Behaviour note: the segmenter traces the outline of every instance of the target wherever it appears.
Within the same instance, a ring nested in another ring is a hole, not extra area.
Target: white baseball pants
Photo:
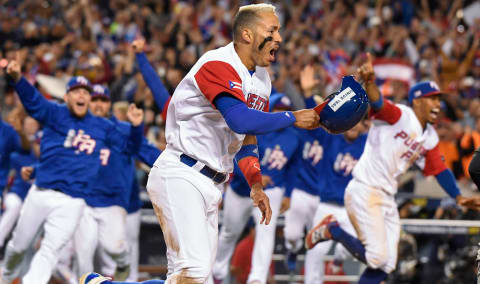
[[[127,241],[129,246],[130,252],[129,257],[130,255],[130,273],[126,281],[129,282],[134,282],[138,280],[139,255],[139,241],[141,221],[141,211],[139,210],[127,215],[126,221],[127,227]]]
[[[47,284],[57,263],[59,254],[64,245],[71,239],[73,234],[82,215],[85,204],[84,200],[79,198],[74,198],[61,192],[49,189],[39,188],[33,185],[26,198],[18,221],[13,233],[12,239],[8,242],[4,262],[2,269],[2,276],[4,281],[12,281],[18,274],[18,269],[23,259],[24,253],[31,245],[36,234],[40,229],[43,224],[45,233],[39,249],[33,258],[30,268],[22,281],[23,284]]]
[[[345,206],[351,222],[356,230],[359,240],[364,244],[366,251],[366,258],[368,266],[375,269],[380,269],[388,273],[394,270],[396,266],[397,258],[398,245],[400,233],[400,220],[396,204],[393,195],[388,194],[381,189],[370,187],[352,178],[345,191]]]
[[[147,185],[147,189],[163,233],[167,248],[168,271],[166,283],[204,283],[209,278],[215,257],[218,239],[218,208],[222,195],[219,186],[215,185],[213,181],[196,170],[180,162],[179,157],[167,149],[159,157],[150,172]]]
[[[94,256],[98,244],[108,253],[120,268],[129,265],[129,255],[128,244],[126,238],[126,217],[127,213],[125,209],[119,206],[99,207],[94,208],[86,206],[82,217],[77,228],[74,238],[74,243],[76,259],[78,267],[77,274],[79,277],[84,274],[94,270]]]
[[[310,229],[313,225],[313,219],[319,203],[319,197],[308,193],[302,190],[295,188],[292,193],[290,203],[290,209],[285,214],[285,221],[284,232],[286,248],[296,253],[302,247],[305,228]]]
[[[255,243],[252,256],[252,266],[247,283],[255,282],[260,283],[266,283],[271,262],[275,239],[276,224],[279,214],[282,199],[285,189],[277,187],[264,191],[269,198],[272,214],[271,220],[269,225],[260,224],[262,215],[258,208],[254,208],[252,201],[249,197],[240,196],[232,190],[229,185],[225,196],[222,227],[220,231],[219,242],[216,260],[214,265],[213,272],[214,277],[218,279],[225,279],[229,271],[229,263],[235,248],[236,243],[244,229],[249,217],[253,215],[256,224],[255,239]]]
[[[17,220],[21,210],[23,202],[20,197],[16,194],[11,192],[6,194],[4,202],[5,209],[3,213],[0,218],[0,248],[4,246],[6,238],[11,231]]]
[[[305,262],[305,284],[319,284],[323,283],[324,273],[324,261],[323,259],[330,249],[333,244],[334,246],[334,241],[319,242],[312,250],[307,250]],[[337,220],[341,228],[353,236],[357,236],[353,227],[350,221],[345,207],[337,204],[320,202],[315,213],[314,220],[314,226],[321,222],[327,215],[333,214]],[[334,254],[337,259],[346,259],[351,254],[339,243],[337,243]]]

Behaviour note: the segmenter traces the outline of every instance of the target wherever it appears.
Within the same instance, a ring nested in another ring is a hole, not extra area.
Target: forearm
[[[368,96],[370,103],[376,104],[375,103],[380,100],[381,96],[381,94],[373,78],[372,80],[365,82],[364,86]]]
[[[136,53],[136,58],[142,75],[147,85],[150,89],[153,95],[156,104],[159,109],[163,110],[167,101],[171,97],[168,91],[163,84],[160,78],[149,62],[144,52],[140,53]]]
[[[49,112],[48,107],[52,103],[47,101],[34,86],[29,83],[24,77],[21,77],[19,81],[14,86],[25,109],[29,115],[41,122],[43,122]]]
[[[438,182],[447,193],[453,198],[456,198],[459,194],[460,196],[460,191],[456,183],[455,177],[454,177],[452,173],[449,169],[446,169],[441,172],[435,176]]]
[[[294,115],[290,112],[285,112],[267,113],[248,108],[245,104],[240,104],[231,107],[225,114],[224,117],[227,124],[234,132],[241,134],[251,134],[255,135],[268,133],[276,131],[293,125],[296,121]]]
[[[141,147],[143,138],[144,138],[143,134],[144,126],[143,122],[138,125],[139,126],[134,126],[132,125],[130,133],[129,138],[131,142],[131,153],[138,153]]]

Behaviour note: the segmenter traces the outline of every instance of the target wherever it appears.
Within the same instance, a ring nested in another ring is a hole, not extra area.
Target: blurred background
[[[313,92],[320,99],[338,88],[342,76],[353,73],[364,60],[367,51],[374,56],[374,69],[382,94],[397,103],[406,103],[408,88],[414,83],[426,79],[436,81],[447,94],[443,96],[441,117],[436,126],[440,139],[441,151],[465,195],[475,194],[478,190],[471,181],[466,170],[474,150],[480,146],[480,1],[444,0],[312,1],[270,1],[275,6],[282,26],[283,43],[270,70],[274,91],[286,94],[292,101],[296,110],[304,107],[299,78],[301,70],[308,64],[313,66],[319,83]],[[231,41],[231,23],[238,6],[258,2],[246,1],[110,0],[46,1],[38,0],[16,1],[0,1],[0,58],[14,59],[16,51],[20,51],[26,78],[37,86],[48,99],[61,100],[65,91],[65,82],[71,76],[84,75],[93,83],[109,86],[114,108],[125,108],[125,102],[133,102],[145,110],[146,137],[163,150],[165,144],[163,119],[135,63],[135,54],[129,43],[142,36],[147,40],[146,53],[170,94],[200,56],[207,51],[225,45]],[[478,222],[464,222],[460,220],[479,220],[479,214],[458,207],[445,195],[434,179],[422,178],[420,172],[413,168],[402,177],[397,200],[402,219],[425,219],[425,222],[402,223],[404,231],[399,250],[399,267],[390,281],[394,283],[474,283],[474,260],[480,235]],[[141,277],[164,276],[166,261],[162,235],[145,192],[143,195],[141,242]],[[0,68],[0,106],[2,119],[15,122],[20,104],[13,89],[8,86]],[[283,244],[280,224],[272,272],[271,283],[298,282],[303,269],[299,267],[297,275],[289,275],[283,265]],[[144,186],[149,168],[138,163],[137,176]],[[448,223],[428,223],[433,219],[456,220]]]

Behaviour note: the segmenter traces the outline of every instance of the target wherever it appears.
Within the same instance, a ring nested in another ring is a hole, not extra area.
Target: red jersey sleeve
[[[432,175],[436,175],[443,171],[447,168],[444,162],[441,154],[439,148],[438,143],[434,148],[426,152],[425,157],[425,166],[423,170],[423,174],[426,176]]]
[[[385,121],[390,124],[394,124],[400,119],[401,115],[401,111],[399,107],[398,107],[393,103],[389,100],[385,99],[383,107],[379,110],[375,112],[372,108],[370,109],[369,118],[381,120]]]
[[[167,114],[168,108],[170,102],[172,97],[170,97],[170,99],[169,97],[167,101],[166,101],[161,114],[163,121],[166,121]]]
[[[201,67],[194,76],[195,79],[200,90],[209,101],[213,103],[213,101],[217,95],[223,92],[229,93],[240,100],[245,103],[245,98],[242,89],[242,81],[239,75],[231,65],[222,61],[209,61],[202,65]]]

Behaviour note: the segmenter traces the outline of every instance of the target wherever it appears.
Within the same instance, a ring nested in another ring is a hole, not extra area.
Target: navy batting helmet
[[[325,102],[315,108],[320,117],[320,122],[329,132],[338,134],[346,131],[355,126],[358,122],[362,120],[366,113],[368,108],[368,98],[366,92],[359,83],[355,80],[353,76],[345,76],[342,81],[342,85],[339,92],[333,93],[326,98]]]

